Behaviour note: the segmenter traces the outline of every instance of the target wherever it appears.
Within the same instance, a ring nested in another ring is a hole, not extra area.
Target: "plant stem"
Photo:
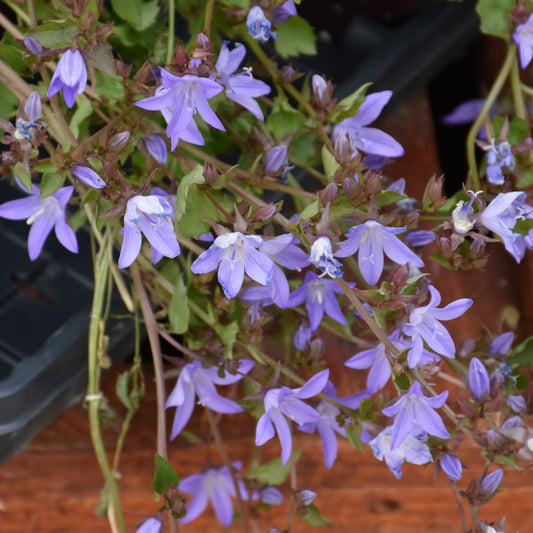
[[[203,31],[208,38],[210,36],[212,17],[214,6],[215,1],[213,0],[208,0],[207,3],[205,17],[204,27]]]
[[[514,54],[514,59],[512,63],[510,77],[513,100],[515,110],[517,118],[524,120],[527,120],[528,116],[525,104],[523,97],[519,71],[518,56],[517,54]]]
[[[286,533],[291,533],[292,529],[292,524],[294,519],[295,509],[295,500],[297,488],[297,484],[296,465],[294,458],[293,451],[291,451],[290,458],[290,479],[291,497],[287,524]],[[293,429],[292,424],[288,421],[290,430],[292,436]]]
[[[36,28],[38,24],[36,13],[34,0],[28,0],[27,2],[27,6],[29,17],[31,22],[31,26],[32,28]]]
[[[477,165],[475,154],[475,143],[478,132],[502,88],[511,69],[516,53],[516,44],[509,45],[506,57],[498,75],[486,99],[482,109],[479,115],[473,124],[467,137],[467,159],[473,186],[476,191],[481,189],[481,187]]]
[[[216,421],[212,411],[206,407],[205,411],[209,425],[217,446],[219,452],[224,462],[230,473],[235,491],[237,502],[241,516],[244,533],[250,533],[247,514],[246,513],[238,481],[231,461],[225,449],[223,441]]]
[[[14,2],[11,0],[3,0],[3,1],[23,22],[29,26],[30,26],[31,22],[30,18],[23,8],[18,5],[18,3]]]
[[[99,404],[101,397],[99,385],[100,376],[99,355],[99,350],[101,334],[101,318],[108,275],[110,254],[108,248],[111,242],[110,233],[106,233],[103,245],[100,249],[95,259],[94,266],[95,282],[89,328],[88,347],[88,384],[86,400],[88,405],[90,432],[95,454],[106,483],[106,488],[109,494],[112,511],[120,532],[125,533],[125,526],[120,503],[118,488],[114,474],[111,470],[107,459],[100,429],[99,410]]]
[[[160,345],[158,334],[158,327],[153,314],[152,308],[142,281],[140,272],[135,264],[131,264],[130,269],[143,315],[151,349],[155,374],[156,392],[157,416],[157,453],[166,460],[168,459],[166,439],[165,413],[164,409],[165,399],[165,389],[162,360]]]
[[[17,27],[12,24],[11,21],[0,12],[0,26],[1,26],[16,39],[23,39],[24,36],[22,32],[19,31]]]
[[[467,523],[465,514],[460,495],[456,485],[455,481],[449,479],[457,504],[462,525],[463,533],[468,533],[469,531],[468,525]]]
[[[171,64],[173,52],[174,52],[175,34],[175,0],[169,0],[168,9],[168,33],[166,55],[166,64]]]

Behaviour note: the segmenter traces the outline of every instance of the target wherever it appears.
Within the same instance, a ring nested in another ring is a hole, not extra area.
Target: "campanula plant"
[[[45,253],[51,231],[69,252],[78,253],[77,230],[90,231],[95,278],[88,347],[89,374],[86,401],[95,452],[105,480],[102,500],[112,533],[154,533],[197,530],[213,508],[216,527],[259,531],[271,516],[290,533],[299,519],[314,527],[335,522],[337,509],[322,505],[321,486],[305,486],[307,479],[321,479],[319,468],[343,471],[346,454],[366,452],[391,485],[401,487],[402,470],[428,468],[452,487],[463,533],[502,530],[480,521],[479,509],[507,487],[503,467],[523,468],[533,456],[532,402],[525,364],[530,364],[527,327],[490,331],[461,338],[482,294],[455,281],[456,270],[484,268],[496,247],[519,263],[533,249],[532,155],[530,64],[533,53],[532,6],[526,3],[477,1],[482,30],[507,41],[507,54],[487,97],[463,103],[443,120],[449,124],[471,123],[466,145],[468,171],[463,188],[448,199],[443,192],[444,178],[429,177],[425,192],[411,198],[412,176],[393,179],[395,159],[406,155],[406,140],[388,132],[380,117],[389,107],[393,91],[358,86],[342,100],[328,73],[303,71],[297,55],[317,52],[316,36],[297,0],[137,1],[28,2],[28,14],[17,6],[18,26],[0,17],[3,30],[0,80],[8,98],[2,103],[0,176],[15,185],[14,197],[0,199],[0,218],[29,225],[27,249],[32,262]],[[108,347],[105,303],[115,286],[140,335],[147,335],[154,369],[142,380],[140,350],[136,349],[132,368],[119,378],[117,392],[128,412],[123,431],[137,423],[134,415],[146,385],[154,387],[157,400],[154,491],[159,502],[155,508],[147,497],[141,519],[122,512],[118,465],[124,432],[110,464],[111,437],[101,438],[100,424],[108,403],[100,391],[100,372]],[[465,293],[451,297],[439,274],[445,270]],[[486,465],[469,462],[474,446]]]

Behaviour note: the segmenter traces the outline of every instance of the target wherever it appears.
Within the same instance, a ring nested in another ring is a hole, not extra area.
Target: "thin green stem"
[[[214,8],[215,0],[208,0],[205,13],[204,32],[207,37],[211,36],[210,35],[212,19],[213,10]]]
[[[517,117],[523,120],[527,120],[528,116],[525,104],[523,97],[521,84],[520,77],[518,59],[518,54],[514,53],[514,58],[511,69],[510,77],[512,94],[515,111]]]
[[[3,2],[28,26],[32,25],[31,24],[31,20],[27,13],[25,12],[23,8],[18,5],[18,4],[11,0],[3,0]]]
[[[516,44],[509,45],[506,57],[498,75],[488,94],[482,109],[479,115],[473,124],[469,132],[467,139],[467,160],[474,190],[479,190],[481,187],[477,165],[475,154],[476,139],[478,132],[502,88],[511,69],[516,53]]]
[[[294,459],[294,454],[291,450],[290,460],[290,477],[291,497],[289,509],[286,533],[291,533],[292,529],[292,525],[294,520],[294,516],[296,508],[295,501],[297,488],[297,482],[296,463]],[[293,427],[291,422],[289,422],[289,428],[292,436],[293,431]]]
[[[168,33],[166,55],[166,64],[171,64],[174,51],[175,39],[175,0],[169,0],[168,9]]]
[[[30,19],[32,28],[36,28],[38,24],[36,13],[34,0],[28,0],[27,2],[27,6],[28,12]]]
[[[86,400],[88,404],[90,431],[91,438],[96,457],[105,480],[112,510],[111,523],[116,523],[120,532],[125,533],[125,527],[116,480],[108,462],[100,428],[99,409],[100,400],[102,396],[99,383],[100,379],[99,352],[102,331],[101,320],[109,269],[109,252],[108,247],[111,243],[110,233],[106,233],[103,245],[100,249],[95,259],[94,266],[95,281],[90,319],[88,343],[88,384]]]

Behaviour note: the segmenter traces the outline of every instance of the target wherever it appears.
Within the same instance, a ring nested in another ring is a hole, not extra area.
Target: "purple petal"
[[[125,224],[123,232],[123,237],[124,237],[118,262],[118,268],[125,268],[131,265],[138,255],[141,249],[142,239],[141,232],[138,227],[129,224]]]
[[[449,125],[457,125],[473,123],[479,115],[485,103],[485,99],[473,99],[462,103],[456,107],[448,114],[442,117],[442,123]]]
[[[207,506],[208,501],[207,492],[204,490],[198,490],[194,495],[187,508],[186,516],[179,520],[180,524],[185,524],[190,522],[194,520],[200,516]],[[185,480],[180,483],[180,490],[185,492],[185,489],[183,488],[183,484]]]
[[[0,205],[0,217],[12,220],[22,220],[27,219],[35,215],[39,211],[42,201],[38,199],[38,194],[10,201]]]
[[[244,256],[244,267],[247,275],[256,282],[266,286],[271,280],[273,273],[273,263],[269,258],[254,248],[248,247]]]
[[[413,407],[410,402],[406,406],[401,408],[398,412],[394,421],[391,442],[391,450],[396,449],[412,431],[416,420]],[[385,410],[381,411],[385,414]]]
[[[226,249],[220,248],[212,245],[209,249],[204,252],[195,260],[191,266],[191,271],[195,274],[204,274],[212,271],[218,268],[219,263],[223,258],[227,251]]]
[[[460,460],[456,457],[447,453],[445,453],[440,459],[440,464],[443,470],[452,481],[458,481],[462,476],[462,466]]]
[[[28,246],[29,256],[32,261],[36,259],[40,254],[46,240],[54,225],[54,220],[50,217],[45,215],[36,217],[31,227],[28,238]]]
[[[337,438],[333,429],[328,427],[320,426],[318,428],[318,432],[321,438],[323,446],[324,462],[327,469],[331,468],[337,456]]]
[[[84,184],[95,189],[99,189],[103,188],[106,184],[105,182],[95,171],[88,167],[80,166],[73,166],[73,172],[74,176],[80,180]]]
[[[228,259],[223,259],[220,263],[218,271],[218,280],[227,298],[232,298],[236,296],[241,288],[244,280],[244,266],[242,262],[238,261],[231,261]]]
[[[32,123],[41,118],[42,113],[42,108],[40,95],[37,91],[33,91],[24,105],[24,110],[28,118]]]
[[[366,153],[390,157],[398,157],[404,155],[404,149],[398,142],[389,135],[382,131],[375,128],[363,127],[360,132],[357,138],[353,140],[355,146],[360,150]]]
[[[295,392],[297,397],[301,399],[307,399],[317,395],[324,389],[326,385],[329,378],[329,369],[320,372],[315,375],[309,380],[300,388],[293,389],[293,392]]]
[[[415,403],[415,413],[416,421],[420,427],[430,434],[443,439],[451,438],[451,436],[447,430],[440,416],[424,401],[419,401]]]
[[[366,230],[366,232],[361,240],[358,257],[358,263],[362,277],[370,285],[374,285],[378,282],[383,270],[383,253],[381,247],[381,243],[376,243],[377,237],[374,231]]]
[[[346,324],[348,323],[345,317],[340,308],[338,303],[334,292],[326,291],[323,295],[323,300],[325,313],[331,318],[341,324]]]
[[[376,120],[384,107],[388,102],[393,94],[392,91],[381,91],[383,92],[374,93],[367,96],[365,100],[361,105],[357,114],[354,118],[359,126],[366,126]]]
[[[290,457],[292,450],[292,440],[290,428],[288,423],[281,413],[276,409],[271,409],[270,416],[272,421],[276,429],[280,442],[282,450],[281,459],[281,463],[282,465],[286,464]]]
[[[55,232],[56,236],[59,241],[65,248],[74,253],[78,253],[78,245],[76,235],[72,228],[68,225],[65,219],[61,219],[56,222],[55,227]]]
[[[238,69],[246,54],[246,49],[241,43],[236,43],[231,52],[227,46],[226,40],[221,47],[215,67],[218,73],[223,76],[229,76]]]
[[[257,446],[261,446],[269,440],[274,437],[275,433],[274,427],[268,414],[266,413],[259,418],[256,429],[255,444]]]
[[[233,520],[233,508],[231,499],[229,494],[225,487],[217,484],[212,487],[211,501],[217,518],[222,525],[226,527],[230,526]]]

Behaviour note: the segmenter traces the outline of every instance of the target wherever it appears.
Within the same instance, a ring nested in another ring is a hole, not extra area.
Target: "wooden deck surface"
[[[329,530],[341,533],[452,533],[461,531],[456,503],[448,482],[442,473],[434,480],[434,467],[403,466],[403,480],[397,481],[384,464],[374,459],[371,453],[359,454],[343,439],[339,439],[339,456],[331,471],[323,468],[320,439],[299,433],[295,438],[295,447],[305,451],[298,465],[299,485],[317,491],[316,503],[324,515],[338,524]],[[26,449],[0,466],[0,533],[103,533],[109,531],[106,520],[95,516],[94,511],[103,481],[91,448],[86,411],[79,405],[67,410],[38,435]],[[442,289],[444,303],[462,297],[473,297],[476,305],[466,319],[450,323],[457,342],[466,337],[480,334],[485,326],[499,332],[504,318],[496,312],[503,305],[515,308],[520,312],[519,332],[531,332],[531,263],[518,269],[505,254],[497,253],[484,275],[467,271],[451,277],[430,266],[436,286]],[[147,393],[140,411],[135,417],[122,454],[120,484],[127,525],[132,532],[145,515],[157,511],[151,486],[155,448],[155,401],[150,369],[146,368]],[[439,169],[426,97],[420,95],[383,121],[381,126],[404,145],[407,155],[393,164],[389,173],[406,178],[408,194],[420,195],[421,184]],[[505,514],[508,532],[533,533],[533,472],[507,471],[501,486],[504,491],[479,513],[482,519],[498,521]],[[207,456],[216,464],[222,464],[213,443],[203,442],[192,446],[179,437],[169,448],[169,457],[182,477],[203,470]],[[248,460],[253,429],[244,415],[225,416],[221,428],[231,460]],[[333,379],[339,386],[341,395],[356,392],[362,388],[341,365],[351,355],[345,346],[341,353],[334,347],[330,359]],[[471,475],[467,470],[458,486],[465,488],[471,478],[478,475],[483,465],[478,449],[467,443],[461,450],[463,462],[476,467]],[[261,516],[256,531],[267,532],[273,527],[286,528],[287,505]],[[196,521],[180,529],[185,532],[223,531],[210,510]],[[264,460],[279,457],[279,444],[273,441],[260,449]],[[104,384],[114,405],[120,405],[112,398],[115,370],[104,376]],[[196,413],[191,423],[201,436],[206,427],[206,422]],[[117,429],[105,429],[105,439],[110,446],[117,438]],[[315,530],[303,524],[296,524],[293,531],[297,533]],[[119,422],[124,413],[117,406],[117,418]],[[238,523],[234,531],[242,531]]]

